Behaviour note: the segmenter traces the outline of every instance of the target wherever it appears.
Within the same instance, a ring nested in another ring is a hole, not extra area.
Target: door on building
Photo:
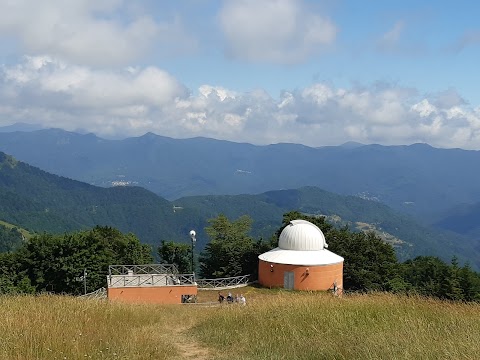
[[[290,272],[286,271],[284,273],[284,288],[286,289],[293,290],[294,288],[294,272]]]

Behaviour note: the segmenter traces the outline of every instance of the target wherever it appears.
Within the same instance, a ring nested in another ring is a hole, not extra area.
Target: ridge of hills
[[[398,146],[364,145],[356,143],[315,148],[296,144],[278,144],[261,146],[205,138],[175,139],[148,133],[142,136],[118,140],[106,140],[91,134],[80,134],[57,129],[45,129],[35,131],[0,132],[0,150],[10,154],[21,160],[50,172],[95,185],[109,187],[113,184],[138,185],[170,200],[199,194],[220,195],[256,194],[276,189],[294,189],[306,186],[313,186],[344,195],[356,195],[381,202],[395,209],[415,216],[422,222],[434,222],[439,215],[463,203],[474,203],[480,200],[480,167],[476,166],[480,161],[480,151],[456,149],[441,149],[422,144]]]
[[[479,246],[456,234],[437,231],[418,224],[410,217],[403,215],[380,203],[353,196],[341,196],[311,186],[293,190],[271,191],[256,195],[218,195],[185,197],[171,202],[143,188],[130,186],[102,188],[48,173],[0,152],[0,220],[37,232],[45,231],[59,233],[89,228],[98,225],[113,226],[124,232],[134,232],[143,242],[156,246],[163,240],[189,242],[188,231],[195,228],[198,233],[198,249],[203,249],[207,239],[204,229],[208,220],[222,213],[233,219],[246,214],[254,220],[252,235],[267,239],[280,227],[283,213],[293,210],[298,210],[305,213],[328,216],[334,221],[354,227],[366,227],[391,236],[400,259],[421,255],[437,255],[448,261],[455,254],[463,261],[469,260],[475,268],[480,266]]]

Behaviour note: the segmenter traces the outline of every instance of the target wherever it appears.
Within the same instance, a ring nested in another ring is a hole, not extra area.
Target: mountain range
[[[439,223],[441,215],[463,204],[473,204],[480,201],[480,159],[480,151],[434,148],[426,144],[398,146],[364,145],[356,143],[315,148],[294,144],[280,144],[261,146],[203,138],[173,139],[149,133],[139,137],[116,140],[103,139],[91,134],[80,134],[57,129],[45,129],[34,131],[0,132],[0,150],[12,155],[16,158],[55,174],[103,187],[115,185],[134,185],[143,187],[169,200],[192,195],[219,195],[258,194],[266,191],[315,186],[338,194],[358,196],[383,203],[397,210],[415,216],[417,220],[426,223]]]
[[[133,232],[144,242],[158,246],[161,240],[189,241],[188,233],[192,228],[198,231],[198,249],[202,249],[207,240],[204,229],[210,219],[222,213],[232,219],[247,214],[254,219],[252,235],[269,239],[281,224],[283,213],[293,210],[311,214],[328,216],[329,220],[341,226],[375,231],[393,244],[401,260],[418,255],[437,255],[448,260],[455,254],[463,261],[470,261],[474,267],[480,268],[480,246],[468,238],[446,231],[439,231],[419,224],[409,216],[397,212],[381,203],[352,196],[339,195],[314,187],[305,187],[297,189],[271,191],[255,195],[215,195],[183,197],[174,201],[169,201],[147,190],[137,186],[99,187],[51,174],[17,160],[11,156],[0,152],[0,220],[37,232],[47,231],[59,233],[87,228],[97,225],[114,226],[124,232]]]

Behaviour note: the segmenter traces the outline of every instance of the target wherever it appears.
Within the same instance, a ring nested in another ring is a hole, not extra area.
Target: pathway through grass
[[[179,325],[175,328],[171,329],[174,336],[174,345],[177,347],[180,359],[189,359],[206,360],[211,359],[210,350],[202,345],[194,338],[188,334],[190,328],[183,326]]]

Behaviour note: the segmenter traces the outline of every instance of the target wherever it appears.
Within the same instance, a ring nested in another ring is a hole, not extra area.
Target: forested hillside
[[[198,234],[197,250],[203,249],[208,239],[204,231],[208,220],[222,213],[232,219],[248,214],[253,220],[252,236],[269,239],[281,223],[282,215],[291,210],[298,210],[304,213],[331,216],[330,220],[340,226],[348,225],[353,231],[367,224],[380,235],[389,233],[400,260],[420,255],[435,255],[449,261],[454,254],[462,261],[468,260],[477,268],[480,264],[477,245],[456,234],[436,231],[420,225],[407,216],[401,215],[381,203],[350,196],[342,196],[312,187],[290,190],[273,191],[257,195],[185,197],[171,203],[147,190],[137,187],[124,187],[102,188],[50,174],[0,153],[0,219],[35,232],[61,233],[90,228],[97,225],[115,227],[124,232],[133,232],[142,242],[158,246],[162,240],[184,242],[189,242],[188,232],[194,228]]]
[[[61,233],[69,231],[90,228],[96,225],[108,225],[115,226],[125,232],[135,232],[145,243],[156,243],[160,236],[167,237],[175,236],[175,226],[171,226],[174,222],[170,203],[148,191],[138,187],[127,187],[101,188],[47,173],[39,169],[18,161],[6,154],[0,153],[0,219],[23,227],[36,232],[48,231],[54,233]]]
[[[99,186],[110,186],[115,183],[126,183],[146,188],[168,199],[176,199],[183,196],[217,194],[257,194],[265,191],[313,186],[344,195],[358,195],[379,201],[397,210],[418,216],[425,221],[434,218],[437,214],[461,203],[472,203],[480,201],[480,169],[477,165],[480,161],[480,152],[457,149],[437,149],[422,143],[408,146],[352,145],[315,148],[293,144],[281,144],[262,146],[203,138],[183,139],[173,139],[149,133],[139,137],[120,140],[106,140],[91,134],[83,135],[56,129],[29,132],[0,133],[0,150],[10,154],[21,160],[50,172]]]

